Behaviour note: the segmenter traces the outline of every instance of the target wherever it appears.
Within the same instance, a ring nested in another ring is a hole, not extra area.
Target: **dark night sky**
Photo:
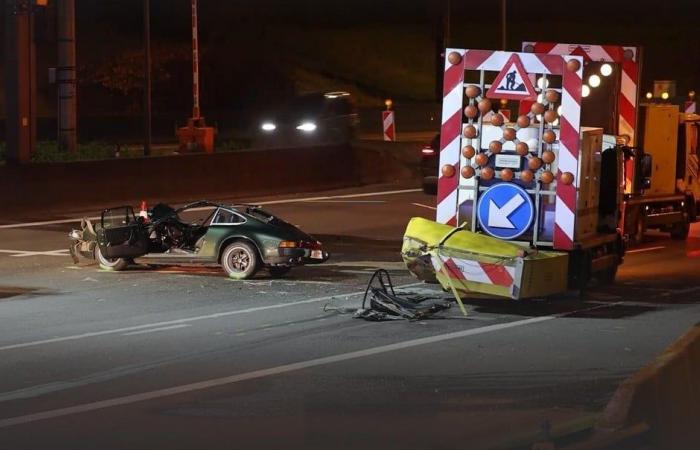
[[[567,42],[635,44],[645,47],[644,77],[648,85],[652,79],[677,79],[681,88],[688,88],[697,84],[700,70],[700,5],[697,0],[638,1],[624,0],[600,0],[545,2],[531,2],[508,0],[508,48],[516,51],[521,40],[543,40]],[[234,35],[238,28],[274,27],[283,28],[291,24],[318,30],[376,24],[390,28],[399,24],[414,24],[432,28],[447,2],[431,0],[356,0],[352,1],[316,0],[200,0],[203,40],[210,33],[223,32]],[[472,2],[452,0],[452,45],[470,48],[496,48],[500,46],[499,21],[500,1]],[[92,30],[83,24],[86,34],[109,27],[116,33],[128,32],[139,34],[140,26],[140,0],[78,0],[81,23],[94,23]],[[189,0],[152,0],[154,38],[187,39],[189,28]],[[244,34],[239,39],[255,46],[254,40]],[[318,39],[324,38],[319,30]]]
[[[390,34],[397,29],[397,41],[386,46],[395,50],[387,58],[387,64],[392,64],[391,57],[411,54],[427,62],[412,70],[422,72],[425,80],[434,78],[436,39],[442,34],[439,25],[447,0],[357,0],[351,1],[321,0],[200,0],[201,39],[204,48],[203,71],[209,90],[203,93],[203,102],[230,102],[262,89],[255,82],[269,75],[268,85],[275,84],[281,93],[291,90],[276,74],[284,70],[286,53],[293,52],[296,44],[318,67],[331,66],[330,59],[337,60],[341,55],[328,56],[327,48],[321,53],[318,42],[326,41],[329,34],[356,30],[358,34],[373,27]],[[562,42],[631,44],[644,46],[643,91],[649,90],[653,79],[677,79],[679,94],[700,87],[700,15],[697,0],[653,1],[607,0],[531,2],[508,0],[508,50],[518,50],[522,40],[545,40]],[[138,50],[141,43],[141,0],[76,0],[78,15],[78,63],[84,65],[103,59],[113,58],[126,49]],[[458,47],[495,49],[500,47],[500,1],[478,2],[451,0],[451,44]],[[152,36],[154,44],[188,45],[190,31],[190,0],[152,0]],[[50,24],[39,29],[40,64],[47,67],[55,62],[55,45]],[[376,88],[377,95],[403,95],[391,92],[391,83],[399,81],[400,73]],[[346,52],[353,46],[373,46],[378,53],[384,44],[347,41],[337,52]],[[359,58],[348,63],[358,66],[370,64],[361,52],[348,53],[348,58]],[[402,45],[403,34],[408,27],[422,40]],[[175,78],[184,86],[187,69],[184,65]],[[169,91],[161,92],[165,108],[174,95]],[[279,57],[277,66],[261,64]],[[371,92],[372,79],[362,81]],[[187,95],[183,95],[181,103],[187,104]],[[345,81],[351,81],[354,75],[350,73]],[[352,34],[344,34],[348,40]]]

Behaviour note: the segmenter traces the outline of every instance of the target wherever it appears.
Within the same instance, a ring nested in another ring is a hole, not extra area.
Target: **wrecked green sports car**
[[[224,205],[202,200],[177,209],[161,203],[139,216],[135,215],[131,206],[123,206],[107,209],[102,212],[99,223],[95,226],[87,219],[83,220],[81,229],[72,231],[69,236],[73,241],[70,250],[75,262],[81,256],[96,259],[103,269],[116,271],[123,270],[135,262],[156,265],[198,264],[209,265],[220,265],[232,279],[247,279],[253,277],[258,270],[265,268],[274,276],[281,276],[287,273],[293,266],[326,262],[329,257],[321,243],[299,229],[257,206],[249,205]],[[198,214],[199,218],[191,223],[182,218]]]

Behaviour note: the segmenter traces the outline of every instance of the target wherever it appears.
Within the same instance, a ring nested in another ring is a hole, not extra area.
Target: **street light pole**
[[[151,155],[152,132],[151,128],[152,122],[151,81],[151,56],[150,33],[150,0],[143,0],[144,54],[145,54],[144,69],[144,138],[144,156]]]
[[[58,145],[61,150],[72,152],[77,151],[77,108],[76,91],[77,87],[76,72],[75,14],[75,0],[58,0],[56,4],[57,12],[57,50],[58,66],[56,72],[56,81],[58,85],[58,126],[59,130]]]
[[[8,163],[28,163],[35,148],[36,132],[36,85],[35,62],[35,46],[33,36],[33,17],[32,4],[27,0],[5,0],[1,2],[5,10],[5,47],[6,134]]]
[[[192,0],[192,49],[193,55],[192,59],[193,65],[193,111],[192,118],[196,120],[200,119],[199,83],[199,51],[198,28],[198,4],[197,0]]]

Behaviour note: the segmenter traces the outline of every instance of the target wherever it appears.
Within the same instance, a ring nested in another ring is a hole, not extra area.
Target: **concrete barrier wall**
[[[700,322],[684,336],[673,344],[654,362],[621,384],[605,410],[599,426],[600,431],[609,431],[622,429],[641,423],[648,423],[655,448],[674,449],[700,449]]]
[[[144,199],[151,200],[186,200],[277,194],[286,194],[412,179],[415,174],[412,148],[396,146],[378,147],[344,146],[298,148],[206,154],[189,154],[173,156],[27,165],[11,167],[0,167],[0,215],[6,216],[16,211],[33,211],[39,217],[48,211],[78,210],[84,207],[98,205],[102,207]]]

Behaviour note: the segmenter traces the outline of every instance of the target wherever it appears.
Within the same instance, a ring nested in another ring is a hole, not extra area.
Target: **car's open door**
[[[135,217],[133,210],[129,205],[107,209],[102,212],[100,226],[97,230],[97,239],[100,250],[103,256],[110,259],[119,258],[133,258],[141,256],[147,253],[149,247],[148,234],[146,228],[142,222]]]

